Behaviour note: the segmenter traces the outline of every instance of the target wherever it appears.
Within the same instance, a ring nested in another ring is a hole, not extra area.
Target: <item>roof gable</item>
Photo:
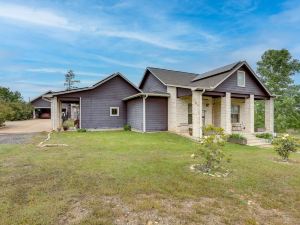
[[[220,83],[214,90],[214,91],[221,92],[227,92],[236,93],[249,94],[247,95],[253,94],[257,96],[261,96],[268,97],[269,95],[268,93],[257,80],[251,73],[251,72],[245,65],[238,68],[240,69],[237,70],[221,82]],[[237,75],[238,71],[244,71],[245,73],[245,86],[243,87],[237,85]]]
[[[144,82],[145,76],[147,75],[147,71],[148,71],[156,77],[162,84],[166,85],[177,86],[175,85],[182,86],[189,86],[192,79],[193,79],[199,74],[185,72],[172,70],[156,68],[152,67],[147,67],[141,82],[140,85]]]
[[[142,91],[138,88],[125,77],[120,73],[118,72],[107,77],[100,81],[89,87],[80,88],[69,90],[57,92],[54,92],[50,94],[44,95],[47,97],[52,97],[57,95],[73,93],[84,91],[92,90],[100,86],[110,80],[114,78],[115,77],[119,76],[121,78],[131,86],[139,92],[141,92]]]
[[[272,94],[270,92],[259,78],[252,69],[246,61],[244,61],[242,62],[231,70],[229,74],[228,72],[228,75],[213,88],[213,90],[216,90],[219,86],[233,75],[237,71],[241,68],[244,67],[249,71],[249,76],[250,76],[258,83],[259,87],[263,89],[263,91],[267,93],[267,95],[272,96]]]
[[[166,92],[167,88],[167,86],[153,74],[148,70],[146,70],[146,72],[138,88],[144,92],[156,92],[161,93]]]

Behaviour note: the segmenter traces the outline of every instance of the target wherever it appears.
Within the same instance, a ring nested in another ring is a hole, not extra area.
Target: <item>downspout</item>
[[[82,107],[81,109],[82,105],[81,107],[82,102],[81,104],[82,100],[81,102],[81,96],[79,99],[79,107],[80,105],[79,112],[79,127],[81,130],[82,126]]]
[[[146,132],[146,99],[148,98],[148,94],[146,94],[144,98],[143,96],[143,132]]]

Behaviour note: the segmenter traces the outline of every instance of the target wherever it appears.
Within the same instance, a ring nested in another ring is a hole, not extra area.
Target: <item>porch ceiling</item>
[[[63,103],[79,103],[80,102],[80,98],[78,97],[58,97],[58,100]]]

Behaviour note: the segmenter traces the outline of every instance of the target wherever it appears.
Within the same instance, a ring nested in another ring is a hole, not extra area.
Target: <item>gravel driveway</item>
[[[20,144],[27,143],[33,136],[37,134],[38,133],[29,133],[25,134],[0,134],[0,144]]]
[[[20,144],[28,142],[33,136],[41,132],[46,131],[51,131],[51,120],[49,119],[34,119],[36,120],[16,121],[9,121],[5,123],[6,127],[0,128],[0,144]]]

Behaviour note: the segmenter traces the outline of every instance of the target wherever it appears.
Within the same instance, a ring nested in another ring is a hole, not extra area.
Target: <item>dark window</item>
[[[119,116],[119,107],[110,107],[110,116]]]
[[[240,106],[238,105],[231,105],[231,122],[234,123],[239,123],[240,121]]]
[[[192,104],[188,104],[188,124],[192,124]]]

